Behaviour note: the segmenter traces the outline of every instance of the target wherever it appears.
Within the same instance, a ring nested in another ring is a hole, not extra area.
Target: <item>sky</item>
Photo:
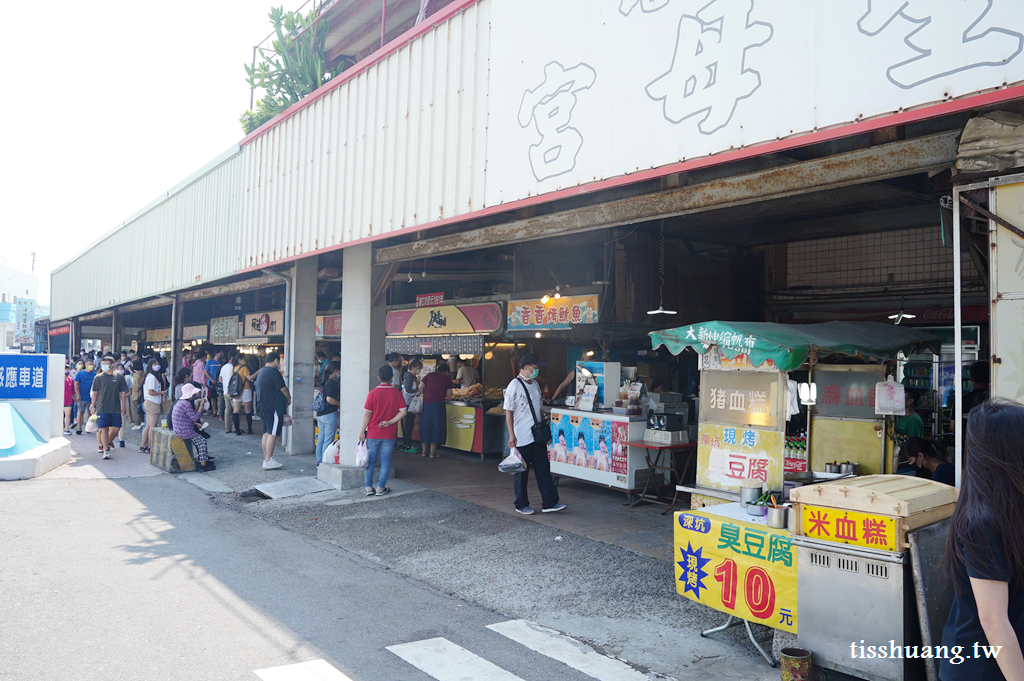
[[[6,36],[0,43],[0,61],[5,64],[6,101],[0,113],[4,138],[0,146],[0,263],[28,273],[36,252],[35,273],[40,279],[39,304],[49,305],[51,272],[244,137],[237,117],[250,105],[243,64],[251,62],[253,46],[271,33],[267,13],[274,3],[295,10],[303,0],[178,0],[172,3],[123,2],[88,3],[58,0],[50,3],[5,3]],[[111,254],[113,261],[128,254]]]

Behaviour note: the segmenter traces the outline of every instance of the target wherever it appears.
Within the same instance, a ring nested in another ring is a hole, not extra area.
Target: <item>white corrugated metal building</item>
[[[687,34],[682,28],[729,6],[712,1],[698,18],[673,3],[593,3],[575,0],[553,6],[544,0],[454,0],[417,26],[405,15],[388,19],[388,42],[375,52],[372,32],[339,24],[329,49],[354,51],[360,62],[118,227],[52,275],[52,320],[101,318],[120,306],[166,304],[155,297],[233,282],[272,267],[291,278],[286,308],[291,376],[299,380],[309,369],[297,319],[311,317],[307,298],[317,285],[318,255],[344,248],[344,369],[367,384],[383,339],[378,278],[394,275],[394,265],[459,250],[459,239],[474,249],[652,220],[679,221],[710,206],[725,210],[810,191],[827,191],[950,167],[949,153],[843,182],[819,181],[832,167],[801,167],[823,157],[863,151],[848,161],[866,167],[890,143],[892,164],[906,162],[903,147],[937,153],[928,135],[957,128],[973,110],[1018,106],[1024,93],[1024,56],[1004,55],[1001,67],[961,60],[944,72],[920,60],[913,75],[887,57],[904,49],[905,22],[830,4],[763,0],[753,11],[760,28],[745,49],[747,67],[704,86],[712,95],[696,104],[662,78],[692,80],[675,56]],[[752,184],[715,185],[721,176],[753,174],[775,168],[803,182],[785,190],[749,194]],[[1024,32],[1024,22],[1007,2],[997,2],[986,20],[1009,35]],[[142,258],[125,269],[103,268],[105,254],[129,244],[138,252],[164,254],[155,262]],[[334,17],[365,22],[369,1],[347,0],[329,5]],[[901,188],[885,186],[887,207],[898,206]],[[953,25],[944,27],[952,47],[965,34]],[[683,207],[678,199],[689,185],[697,190]],[[372,242],[383,240],[388,250],[375,255]],[[902,227],[925,227],[928,217]],[[729,91],[712,87],[737,82]],[[809,24],[819,31],[806,39]]]

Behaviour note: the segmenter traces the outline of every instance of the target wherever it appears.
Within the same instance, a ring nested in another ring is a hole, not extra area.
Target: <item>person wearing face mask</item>
[[[63,436],[71,436],[72,412],[74,398],[75,384],[70,369],[66,369],[64,383],[64,398],[63,403],[64,423]]]
[[[188,383],[183,386],[181,399],[174,403],[171,416],[172,428],[175,435],[190,444],[197,470],[203,472],[215,470],[215,464],[209,458],[207,448],[206,439],[200,435],[197,429],[197,425],[201,420],[201,413],[204,406],[200,388],[196,387],[193,383]]]
[[[125,401],[125,411],[123,415],[124,423],[121,425],[126,425],[131,417],[131,408],[130,395],[132,388],[132,377],[130,373],[126,373],[124,365],[121,363],[114,364],[114,374],[123,377],[128,392]],[[119,448],[125,448],[124,431],[123,427],[117,431],[118,443]]]
[[[515,508],[520,514],[529,515],[535,513],[529,503],[527,488],[529,472],[533,469],[542,498],[542,513],[556,512],[565,509],[566,505],[559,503],[558,492],[550,471],[550,464],[547,453],[547,442],[550,438],[543,442],[537,441],[533,432],[534,425],[542,422],[542,394],[537,379],[541,362],[532,353],[526,353],[520,359],[520,373],[509,384],[505,392],[504,402],[509,448],[518,450],[526,467],[526,471],[514,475]]]
[[[127,386],[123,376],[114,373],[114,358],[108,354],[101,358],[100,367],[101,371],[93,380],[91,389],[92,411],[97,417],[97,434],[98,450],[103,459],[109,459],[113,440],[118,434],[122,424],[122,418],[126,413]]]
[[[441,362],[435,371],[427,374],[421,381],[421,390],[423,397],[423,403],[420,419],[419,433],[422,446],[421,456],[425,456],[429,453],[430,458],[441,458],[437,448],[447,441],[447,418],[445,400],[451,396],[453,385],[447,364]]]
[[[92,384],[96,376],[91,359],[78,362],[75,378],[75,398],[77,405],[77,423],[76,434],[81,435],[84,426],[89,417],[91,404],[91,392]]]
[[[167,382],[162,372],[163,366],[160,358],[153,358],[149,360],[143,383],[143,405],[146,418],[145,426],[142,432],[140,451],[144,453],[151,453],[152,430],[156,427],[162,412],[163,401],[167,391]]]

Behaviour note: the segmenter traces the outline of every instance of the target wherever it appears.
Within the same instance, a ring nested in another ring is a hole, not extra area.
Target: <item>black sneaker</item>
[[[126,445],[124,440],[120,440],[119,442],[119,446],[120,448],[124,448]]]

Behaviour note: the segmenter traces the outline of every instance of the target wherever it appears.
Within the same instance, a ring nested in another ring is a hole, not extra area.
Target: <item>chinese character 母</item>
[[[753,0],[713,0],[701,8],[694,16],[683,14],[678,27],[676,48],[670,70],[648,85],[646,91],[650,99],[663,101],[663,115],[674,124],[695,115],[704,114],[696,127],[703,135],[712,134],[730,122],[739,101],[752,95],[761,85],[761,75],[750,67],[749,49],[766,44],[771,38],[774,30],[770,24],[749,20],[754,9]]]

